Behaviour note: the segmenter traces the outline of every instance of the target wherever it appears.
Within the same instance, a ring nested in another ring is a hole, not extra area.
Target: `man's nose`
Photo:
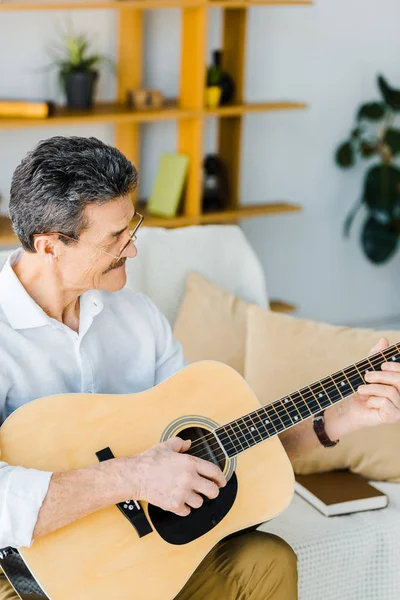
[[[134,242],[132,241],[131,241],[126,248],[122,256],[129,258],[133,258],[136,257],[137,253],[137,249]]]

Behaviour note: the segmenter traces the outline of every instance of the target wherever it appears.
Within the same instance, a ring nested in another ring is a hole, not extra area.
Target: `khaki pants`
[[[178,595],[175,600],[297,600],[297,561],[295,553],[288,544],[276,536],[258,531],[251,531],[219,543],[206,557]],[[0,576],[0,600],[18,600],[17,594],[12,590],[4,576]],[[109,600],[118,600],[118,598],[113,598]]]

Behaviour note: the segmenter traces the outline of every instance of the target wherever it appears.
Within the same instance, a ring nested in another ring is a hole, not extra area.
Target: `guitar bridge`
[[[138,501],[129,499],[116,504],[117,508],[121,511],[124,516],[131,524],[135,529],[139,537],[143,537],[152,532],[152,527]],[[95,453],[99,461],[101,462],[115,458],[110,448],[107,447]]]

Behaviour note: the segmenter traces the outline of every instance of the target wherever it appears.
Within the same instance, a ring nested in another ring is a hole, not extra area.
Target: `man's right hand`
[[[190,448],[191,442],[180,438],[174,437],[147,450],[131,458],[118,460],[123,461],[123,466],[120,472],[125,479],[129,492],[125,495],[138,500],[142,500],[183,517],[190,513],[191,508],[199,508],[203,503],[203,498],[200,494],[210,499],[216,498],[219,493],[219,488],[226,486],[226,480],[221,470],[214,464],[202,459],[185,453]]]

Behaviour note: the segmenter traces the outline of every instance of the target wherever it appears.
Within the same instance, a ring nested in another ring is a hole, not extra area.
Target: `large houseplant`
[[[61,57],[59,56],[54,59],[54,65],[58,68],[59,81],[62,89],[66,96],[67,102],[67,106],[72,109],[85,109],[89,108],[93,105],[93,101],[96,82],[99,75],[98,68],[101,63],[106,62],[113,64],[107,57],[89,52],[89,42],[86,36],[70,34],[65,36],[65,45],[61,50]]]
[[[364,104],[358,109],[355,125],[352,129],[349,138],[339,146],[336,152],[336,161],[339,166],[347,169],[353,167],[359,158],[369,161],[360,198],[346,219],[344,227],[345,235],[349,235],[353,220],[359,208],[363,205],[367,208],[368,213],[363,225],[361,240],[363,249],[367,257],[374,263],[384,263],[393,255],[397,247],[400,231],[400,169],[398,165],[400,154],[400,130],[395,127],[396,113],[400,111],[400,91],[392,89],[381,74],[378,78],[378,84],[383,101]]]

